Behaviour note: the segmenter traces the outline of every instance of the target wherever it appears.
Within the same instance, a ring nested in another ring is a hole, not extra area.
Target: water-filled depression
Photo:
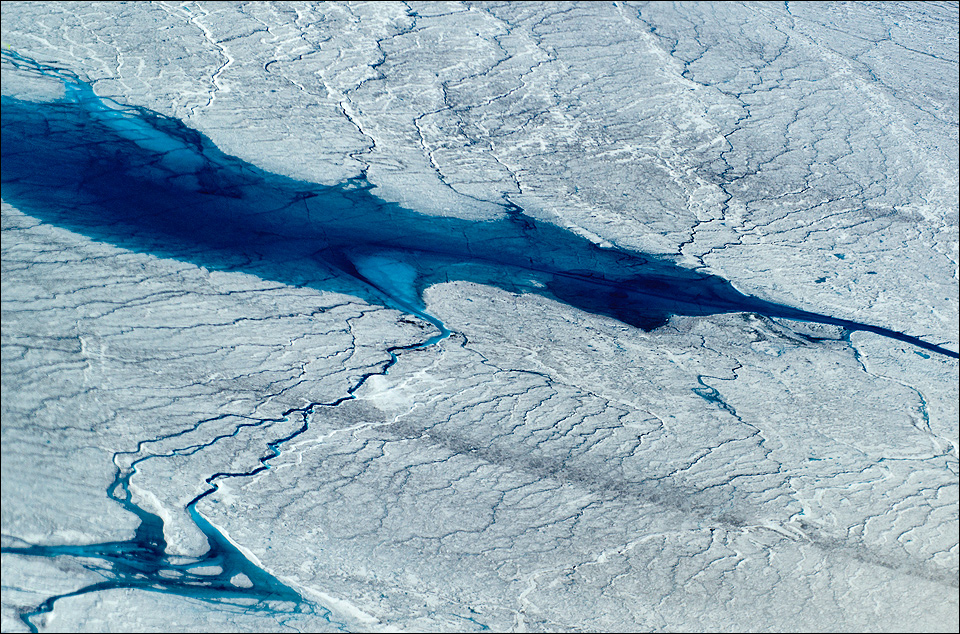
[[[246,262],[260,275],[291,284],[338,275],[357,279],[380,291],[379,301],[426,317],[420,297],[424,287],[448,280],[467,280],[518,292],[539,293],[581,309],[648,330],[663,325],[670,316],[746,312],[835,325],[851,330],[868,331],[956,358],[958,353],[892,330],[804,311],[743,295],[721,278],[678,266],[669,261],[633,251],[601,247],[572,232],[537,221],[510,205],[501,220],[479,221],[424,215],[378,199],[362,177],[336,186],[323,186],[269,173],[219,151],[209,139],[171,118],[97,97],[90,86],[61,70],[42,66],[4,50],[4,56],[23,71],[59,76],[66,86],[63,100],[41,103],[2,97],[2,181],[4,198],[24,212],[100,240],[135,250],[189,261],[212,268],[237,266],[236,261]],[[304,271],[304,263],[319,270],[315,277]]]

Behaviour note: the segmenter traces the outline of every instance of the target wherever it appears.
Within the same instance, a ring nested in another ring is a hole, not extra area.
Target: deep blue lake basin
[[[502,220],[474,221],[425,215],[378,199],[362,177],[334,186],[323,186],[269,173],[221,152],[209,139],[172,118],[98,98],[87,84],[17,57],[21,68],[62,77],[67,95],[58,102],[40,103],[2,97],[2,182],[4,198],[28,214],[99,240],[134,250],[188,261],[211,268],[243,269],[280,282],[321,286],[332,277],[353,279],[364,298],[416,313],[443,327],[423,311],[422,290],[435,283],[458,279],[492,285],[512,292],[541,294],[589,312],[605,315],[648,331],[664,324],[671,315],[701,316],[721,313],[744,312],[836,325],[851,331],[868,331],[955,358],[957,353],[899,332],[764,301],[738,292],[726,280],[681,267],[667,260],[628,250],[601,247],[569,231],[532,219],[516,206],[506,205]]]

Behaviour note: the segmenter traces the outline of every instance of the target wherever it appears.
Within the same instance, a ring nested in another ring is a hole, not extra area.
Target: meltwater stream
[[[322,618],[335,626],[339,625],[325,608],[303,601],[299,594],[250,562],[191,505],[190,515],[208,539],[209,549],[202,557],[176,557],[165,554],[162,520],[132,503],[129,487],[130,472],[119,474],[110,488],[114,499],[141,520],[135,534],[130,540],[84,545],[7,545],[2,548],[3,553],[35,557],[70,557],[82,562],[84,567],[103,576],[103,581],[84,586],[75,591],[50,597],[34,609],[21,614],[21,619],[33,633],[39,630],[33,618],[52,611],[57,601],[74,596],[115,589],[130,588],[179,595],[247,614],[260,613],[276,618],[307,614]]]
[[[425,310],[421,292],[430,285],[449,280],[467,280],[522,293],[535,293],[647,330],[663,325],[670,316],[745,312],[839,326],[849,331],[867,331],[957,359],[958,353],[899,332],[767,302],[738,292],[726,280],[679,267],[665,260],[632,251],[602,248],[571,232],[534,220],[512,205],[503,219],[480,222],[428,216],[377,199],[362,177],[330,188],[269,173],[219,151],[209,139],[171,118],[97,97],[90,86],[68,71],[3,51],[4,62],[19,71],[62,80],[66,94],[60,101],[40,103],[2,97],[2,196],[24,213],[102,241],[133,250],[187,261],[213,269],[243,270],[281,282],[322,288],[332,280],[349,280],[366,299],[413,313],[433,323],[440,332],[427,346],[450,333]],[[82,546],[4,545],[4,554],[81,557],[106,575],[104,581],[71,594],[126,587],[180,594],[210,601],[290,602],[289,615],[306,609],[296,592],[251,563],[194,509],[196,500],[188,507],[211,547],[202,558],[186,560],[166,556],[161,519],[132,504],[128,486],[131,471],[120,470],[109,494],[142,521],[133,540]],[[285,413],[307,417],[319,405],[336,406],[362,385],[365,377],[343,399]],[[22,618],[36,632],[32,616],[51,611],[55,596]],[[291,436],[270,443],[270,454],[256,470],[261,470]],[[311,613],[328,619],[330,614],[318,606]],[[230,581],[241,575],[249,582],[240,586]],[[219,477],[244,474],[213,474],[208,483]]]

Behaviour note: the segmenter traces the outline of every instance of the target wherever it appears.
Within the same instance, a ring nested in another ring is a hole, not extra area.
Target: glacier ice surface
[[[331,629],[526,630],[957,629],[957,74],[955,5],[515,4],[17,4],[3,4],[3,629]]]

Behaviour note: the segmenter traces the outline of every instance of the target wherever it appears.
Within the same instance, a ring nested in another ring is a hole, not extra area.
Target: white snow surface
[[[433,346],[412,348],[438,332],[422,319],[351,296],[350,286],[298,287],[129,251],[38,221],[5,201],[2,210],[2,530],[4,546],[96,543],[131,538],[139,522],[106,494],[115,473],[140,458],[130,484],[143,508],[162,517],[169,555],[196,556],[209,546],[185,510],[213,474],[250,472],[301,421],[280,414],[308,403],[333,403],[391,361],[390,347],[412,346],[339,405],[314,408],[307,427],[254,477],[224,477],[196,508],[252,561],[333,614],[331,619],[270,614],[129,587],[66,597],[36,623],[40,630],[169,630],[662,631],[956,631],[958,627],[958,363],[875,335],[745,314],[676,318],[650,333],[543,298],[460,281],[426,290],[426,310],[454,333]],[[742,292],[824,314],[881,326],[958,349],[958,11],[956,3],[136,3],[2,3],[2,47],[74,71],[102,96],[181,119],[229,153],[270,171],[330,186],[364,174],[378,197],[424,213],[478,220],[503,215],[506,203],[605,245],[643,250],[728,279]],[[102,579],[77,557],[33,558],[3,553],[3,631],[27,630],[19,615]],[[59,97],[55,85],[26,77],[3,65],[3,95],[42,101]],[[388,254],[363,261],[372,276],[409,275]]]

